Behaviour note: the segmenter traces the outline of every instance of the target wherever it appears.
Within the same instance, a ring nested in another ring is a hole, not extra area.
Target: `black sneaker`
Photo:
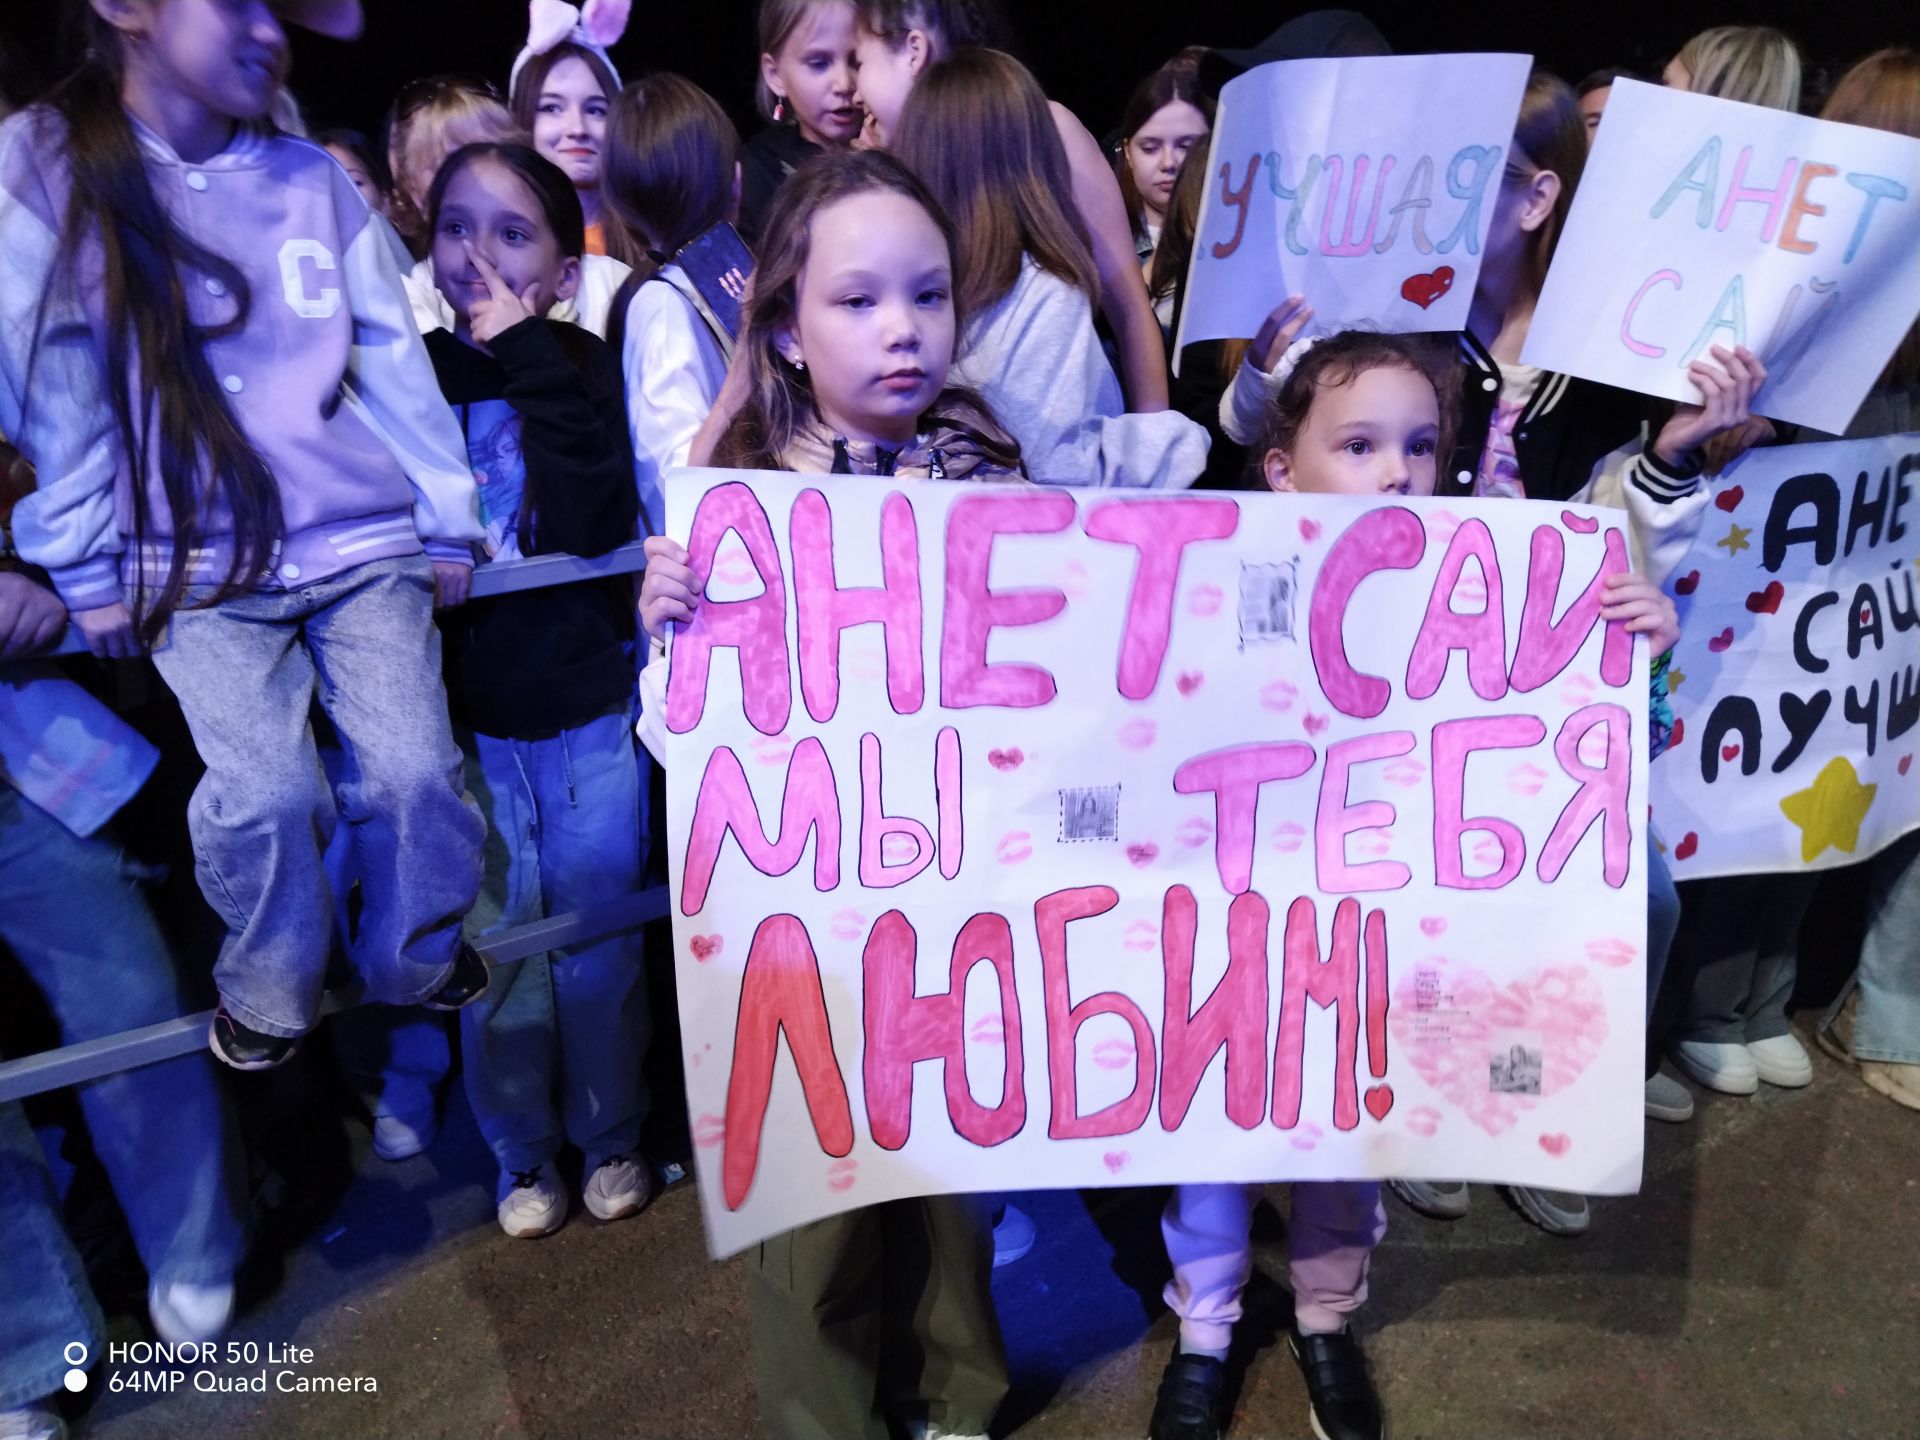
[[[274,1068],[289,1059],[299,1047],[300,1037],[279,1037],[255,1030],[236,1020],[221,1002],[216,1008],[209,1032],[209,1046],[215,1056],[227,1065],[238,1070],[253,1071]]]
[[[485,962],[471,944],[463,940],[459,946],[448,978],[436,992],[421,1003],[427,1008],[444,1011],[458,1010],[478,999],[488,988],[490,973]]]
[[[1177,1344],[1162,1376],[1150,1424],[1149,1440],[1221,1440],[1224,1421],[1225,1362],[1215,1358],[1181,1352]]]
[[[1350,1327],[1336,1334],[1304,1334],[1296,1329],[1289,1334],[1289,1344],[1303,1372],[1309,1393],[1311,1427],[1319,1440],[1383,1440],[1385,1431],[1382,1407],[1359,1342]]]

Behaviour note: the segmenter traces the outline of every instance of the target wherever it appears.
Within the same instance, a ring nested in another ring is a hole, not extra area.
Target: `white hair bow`
[[[510,96],[524,65],[534,56],[548,53],[557,46],[569,42],[590,50],[604,62],[618,84],[620,78],[606,50],[623,36],[630,14],[630,0],[587,0],[579,7],[562,0],[530,0],[528,39],[512,66],[509,87]]]

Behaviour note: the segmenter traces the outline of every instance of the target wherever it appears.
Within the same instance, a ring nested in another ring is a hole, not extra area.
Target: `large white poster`
[[[1623,80],[1616,83],[1524,346],[1523,362],[1675,400],[1700,401],[1687,367],[1713,347],[1745,344],[1764,360],[1770,375],[1754,404],[1759,413],[1835,433],[1842,432],[1920,311],[1920,139]]]
[[[841,1209],[922,1193],[1042,1187],[1414,1175],[1535,1183],[1598,1194],[1633,1190],[1641,1170],[1647,682],[1644,647],[1596,618],[1603,577],[1629,566],[1620,514],[1556,505],[1225,494],[1121,497],[1047,489],[691,471],[668,482],[668,522],[707,584],[694,620],[674,637],[664,704],[676,963],[702,1202],[716,1254]]]
[[[1302,294],[1316,311],[1309,333],[1330,333],[1357,326],[1395,332],[1463,329],[1531,62],[1525,55],[1439,55],[1283,61],[1257,67],[1232,80],[1221,91],[1176,351],[1195,340],[1252,336],[1268,312],[1291,294]]]
[[[1676,878],[1833,868],[1863,859],[1920,824],[1920,775],[1913,767],[1920,713],[1920,603],[1915,596],[1920,562],[1920,435],[1752,451],[1731,473],[1714,481],[1713,501],[1693,552],[1669,582],[1683,616],[1682,638],[1670,662],[1675,727],[1669,748],[1653,767],[1655,818]]]

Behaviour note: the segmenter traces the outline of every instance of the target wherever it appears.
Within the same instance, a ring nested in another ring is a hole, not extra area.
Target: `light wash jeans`
[[[44,997],[67,1045],[178,1017],[190,1002],[144,898],[126,873],[120,850],[105,834],[79,839],[8,785],[0,784],[0,945]],[[90,1133],[148,1272],[157,1283],[216,1283],[231,1279],[243,1250],[243,1180],[234,1129],[209,1056],[201,1051],[122,1072],[75,1087]],[[58,1209],[40,1215],[50,1184],[38,1145],[15,1106],[6,1106],[0,1148],[0,1265],[0,1398],[29,1383],[43,1386],[14,1404],[55,1389],[67,1366],[41,1356],[34,1346],[89,1337],[72,1327],[75,1313],[98,1319],[59,1226]]]
[[[288,590],[259,590],[205,609],[180,609],[153,661],[180,703],[206,771],[189,808],[197,871],[205,897],[230,929],[213,975],[228,1009],[248,1027],[278,1036],[298,1036],[312,1028],[333,940],[333,900],[321,856],[337,822],[308,721],[315,692],[341,738],[347,775],[338,790],[338,818],[349,827],[366,906],[355,961],[371,998],[388,1004],[416,1004],[444,984],[460,937],[460,921],[475,899],[485,823],[462,789],[460,752],[451,735],[442,676],[439,632],[432,620],[432,564],[422,555],[370,562],[313,584]]]
[[[1841,991],[1821,1023],[1830,1024],[1856,984],[1860,998],[1849,1048],[1856,1059],[1887,1063],[1920,1064],[1920,831],[1896,841],[1871,860],[1868,921],[1855,978]]]
[[[437,1125],[440,1091],[451,1068],[452,1024],[450,1015],[420,1007],[364,1005],[332,1016],[328,1028],[342,1073],[375,1119],[396,1118],[423,1136]],[[350,903],[356,880],[351,833],[339,826],[325,852],[324,863],[334,900],[338,940],[343,953],[354,953],[357,928],[347,923],[364,909],[362,904]],[[338,786],[346,776],[346,757],[336,741],[319,744],[319,755],[330,785]]]
[[[0,1411],[21,1407],[59,1392],[69,1364],[66,1347],[77,1341],[87,1349],[79,1369],[89,1369],[99,1360],[106,1326],[82,1263],[62,1223],[60,1206],[42,1149],[17,1102],[0,1104],[0,1207],[5,1213],[5,1243],[0,1245]]]
[[[635,931],[493,967],[489,990],[459,1014],[466,1089],[477,1121],[503,1172],[525,1171],[551,1162],[565,1141],[585,1152],[589,1170],[608,1156],[637,1152],[647,1101],[641,1066],[651,1027],[640,934]],[[467,767],[468,783],[489,821],[482,895],[467,923],[474,939],[551,915],[601,906],[639,890],[643,866],[639,773],[629,705],[550,739],[523,742],[474,734]]]

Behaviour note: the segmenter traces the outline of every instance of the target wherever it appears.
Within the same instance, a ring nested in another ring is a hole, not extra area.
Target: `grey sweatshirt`
[[[996,418],[1019,441],[1031,479],[1043,484],[1181,490],[1191,485],[1204,468],[1209,441],[1206,430],[1177,411],[1126,414],[1121,388],[1095,334],[1090,303],[1083,292],[1041,268],[1027,255],[1015,285],[999,303],[970,324],[950,380],[980,392]]]

